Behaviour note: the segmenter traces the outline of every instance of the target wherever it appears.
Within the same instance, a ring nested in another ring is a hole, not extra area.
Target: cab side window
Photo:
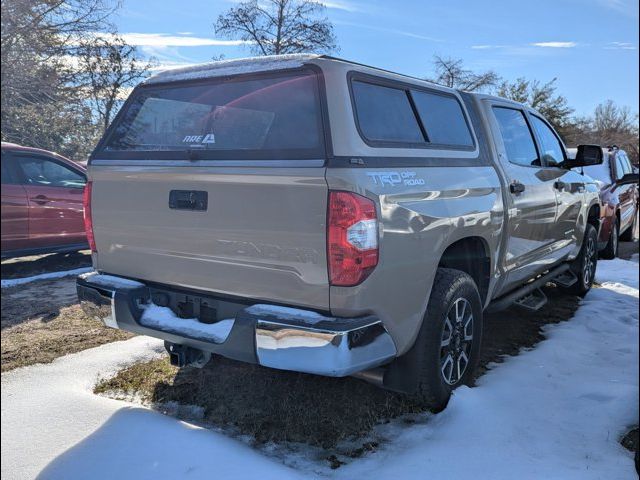
[[[531,114],[532,124],[537,135],[541,145],[540,144],[543,165],[548,166],[558,166],[565,160],[563,147],[558,138],[551,128],[540,118]]]
[[[534,166],[541,166],[534,140],[530,129],[525,118],[524,113],[520,110],[504,107],[493,107],[493,111],[498,124],[506,152],[508,161],[515,164],[529,167]]]

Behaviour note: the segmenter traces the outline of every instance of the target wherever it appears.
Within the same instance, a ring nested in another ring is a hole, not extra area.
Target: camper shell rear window
[[[182,81],[137,87],[92,156],[104,159],[256,159],[280,160],[285,159],[319,159],[324,157],[324,138],[322,126],[322,114],[318,74],[308,69],[294,70],[200,80]]]

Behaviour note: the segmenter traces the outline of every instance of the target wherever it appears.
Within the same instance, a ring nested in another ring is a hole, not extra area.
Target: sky
[[[507,80],[523,77],[547,81],[557,78],[558,91],[566,96],[578,115],[590,114],[598,103],[610,99],[637,112],[639,99],[638,25],[639,17],[637,0],[537,0],[533,1],[481,0],[327,0],[325,14],[333,24],[340,49],[334,56],[422,78],[433,73],[433,55],[463,59],[466,68],[479,71],[492,69]],[[215,35],[213,25],[218,16],[236,4],[239,0],[125,0],[114,21],[128,43],[137,45],[143,54],[155,57],[162,68],[206,62],[221,54],[228,58],[252,56],[250,45]]]

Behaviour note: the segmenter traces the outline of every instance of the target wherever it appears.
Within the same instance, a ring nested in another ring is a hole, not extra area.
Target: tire
[[[468,384],[478,363],[482,333],[483,312],[479,293],[476,284],[469,275],[459,270],[439,268],[436,273],[433,287],[422,326],[414,347],[418,349],[416,372],[417,376],[417,389],[412,399],[437,412],[445,408],[454,389],[463,384]],[[459,372],[455,367],[461,367]]]
[[[608,260],[616,258],[618,256],[619,238],[619,222],[617,218],[616,218],[611,228],[611,230],[607,245],[600,253],[600,257]]]
[[[636,226],[637,219],[637,215],[635,215],[632,223],[620,236],[620,240],[626,242],[631,242],[634,240],[633,237]]]
[[[591,225],[587,224],[581,249],[577,257],[571,264],[571,269],[578,278],[577,282],[566,290],[581,297],[589,292],[593,284],[597,266],[598,253],[597,250],[597,233],[595,228]]]

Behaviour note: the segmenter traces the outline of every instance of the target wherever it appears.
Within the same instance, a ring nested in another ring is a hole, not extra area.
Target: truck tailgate
[[[324,309],[329,308],[329,291],[326,258],[326,231],[327,187],[324,167],[250,167],[150,166],[96,165],[91,168],[93,225],[97,248],[96,267],[103,272],[182,287],[229,295]],[[173,204],[169,205],[171,191],[176,191]],[[198,202],[206,196],[206,206]]]

